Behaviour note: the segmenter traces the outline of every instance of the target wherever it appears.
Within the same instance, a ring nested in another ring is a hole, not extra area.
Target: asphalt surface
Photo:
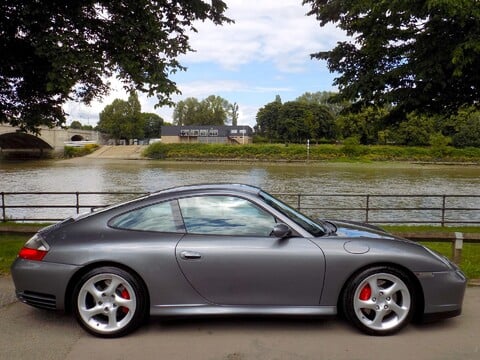
[[[72,316],[56,312],[38,310],[17,302],[13,295],[13,285],[9,277],[0,277],[0,359],[65,359],[69,360],[84,359],[147,359],[238,360],[255,359],[268,360],[345,359],[353,360],[370,359],[385,359],[480,360],[480,287],[468,287],[462,316],[430,324],[410,325],[397,335],[386,337],[371,337],[362,334],[340,319],[319,320],[274,318],[248,319],[244,318],[165,320],[153,319],[133,334],[119,339],[99,339],[85,333],[76,323]]]

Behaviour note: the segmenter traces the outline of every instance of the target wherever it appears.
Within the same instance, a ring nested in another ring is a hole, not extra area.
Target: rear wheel
[[[117,337],[125,335],[133,331],[140,326],[145,316],[146,310],[146,294],[140,282],[127,271],[113,267],[101,267],[90,271],[81,278],[76,287],[73,294],[73,306],[75,315],[81,326],[91,334],[102,337]]]
[[[348,320],[361,330],[370,335],[389,335],[398,331],[408,324],[413,316],[415,300],[413,290],[414,288],[410,279],[407,274],[398,269],[390,267],[375,267],[363,271],[355,276],[347,286],[344,294],[343,303],[345,314]]]

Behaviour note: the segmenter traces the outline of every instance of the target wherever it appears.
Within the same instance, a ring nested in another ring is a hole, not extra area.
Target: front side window
[[[131,211],[113,218],[109,223],[111,227],[130,230],[152,231],[161,232],[183,232],[183,226],[175,215],[175,208],[176,204],[173,202],[163,202]]]
[[[179,204],[187,232],[197,234],[231,235],[244,236],[269,236],[275,224],[275,219],[273,216],[246,199],[230,196],[199,196],[194,197],[179,199]]]

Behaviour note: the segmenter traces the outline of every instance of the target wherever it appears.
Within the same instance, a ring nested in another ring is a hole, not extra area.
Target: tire
[[[139,327],[145,318],[147,307],[147,294],[142,284],[135,276],[124,270],[114,267],[102,267],[91,270],[82,277],[74,289],[72,303],[75,316],[80,325],[88,332],[98,337],[111,338],[127,335]]]
[[[352,278],[346,287],[343,298],[343,308],[346,318],[358,328],[365,333],[369,335],[373,335],[382,336],[394,334],[400,330],[410,322],[414,313],[415,301],[414,286],[408,275],[403,271],[399,269],[391,267],[372,267],[361,272]]]

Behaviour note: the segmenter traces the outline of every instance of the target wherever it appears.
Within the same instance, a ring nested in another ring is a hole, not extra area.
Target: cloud
[[[198,31],[189,34],[191,46],[197,50],[180,57],[179,61],[189,69],[174,79],[183,95],[173,97],[174,102],[192,96],[201,99],[213,94],[223,96],[231,102],[237,102],[240,107],[239,123],[254,124],[257,110],[266,103],[273,100],[276,94],[295,96],[301,91],[313,91],[305,88],[308,84],[315,83],[311,79],[318,79],[318,90],[331,90],[331,81],[318,73],[322,72],[327,73],[325,65],[318,61],[312,70],[311,53],[330,49],[339,41],[346,39],[345,33],[331,25],[320,28],[318,21],[313,17],[305,15],[308,7],[301,7],[301,0],[257,0],[253,1],[229,0],[227,16],[235,20],[235,24],[216,26],[209,22],[199,22],[195,25]],[[110,79],[113,88],[108,96],[93,102],[88,106],[72,102],[67,103],[64,108],[69,115],[67,124],[76,119],[86,124],[96,124],[103,108],[117,98],[126,100],[128,96],[117,79]],[[155,97],[148,98],[143,94],[138,94],[143,112],[155,112],[168,121],[171,120],[173,109],[168,107],[154,108],[157,101]],[[199,77],[199,71],[204,71],[203,75]]]
[[[221,26],[216,26],[208,22],[200,23],[196,26],[198,33],[190,33],[191,46],[197,51],[180,58],[187,63],[214,62],[226,69],[234,70],[252,61],[265,62],[272,62],[277,69],[284,72],[298,72],[303,71],[305,65],[310,59],[309,54],[333,47],[337,41],[345,39],[344,33],[331,24],[321,29],[318,22],[314,17],[304,15],[309,9],[300,5],[298,0],[284,0],[280,1],[264,0],[258,0],[253,3],[240,0],[233,0],[228,2],[229,9],[226,15],[234,19],[235,23]]]

